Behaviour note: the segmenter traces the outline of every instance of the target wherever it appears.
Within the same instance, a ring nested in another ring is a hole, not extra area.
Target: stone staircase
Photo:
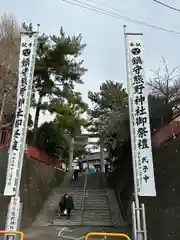
[[[122,219],[118,220],[120,219],[116,216],[119,216],[118,209],[119,209],[114,197],[112,202],[109,196],[108,198],[107,190],[102,179],[102,173],[92,173],[83,175],[78,179],[77,183],[73,183],[67,180],[62,183],[60,187],[53,189],[40,212],[37,216],[33,226],[47,226],[51,225],[62,226],[66,226],[70,225],[75,226],[96,226],[100,227],[122,226]],[[60,218],[56,212],[61,197],[66,193],[72,196],[74,200],[75,209],[72,212],[71,216],[71,220],[72,221],[68,222],[66,217]],[[114,221],[114,216],[117,218]],[[113,210],[111,209],[113,205]]]
[[[89,191],[85,193],[84,205],[83,212],[83,225],[100,226],[112,226],[112,222],[109,208],[104,190],[87,190]]]
[[[81,225],[82,223],[82,204],[84,197],[84,188],[85,176],[81,176],[77,182],[75,183],[68,181],[70,180],[65,180],[61,185],[61,186],[52,190],[48,198],[45,202],[43,207],[40,212],[37,216],[35,221],[32,226],[40,226],[57,225],[64,226],[68,224],[69,225]],[[71,221],[69,224],[66,217],[59,218],[58,213],[58,204],[61,198],[65,193],[66,193],[72,196],[74,201],[75,208],[76,209],[72,211]]]
[[[83,208],[83,217],[82,221],[83,225],[94,226],[112,226],[112,222],[111,215],[108,204],[108,202],[105,189],[104,188],[102,180],[102,175],[99,173],[88,174],[87,179],[86,188],[85,192]]]

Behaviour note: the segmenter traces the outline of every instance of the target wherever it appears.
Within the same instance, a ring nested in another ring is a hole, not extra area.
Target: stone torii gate
[[[104,140],[102,136],[99,135],[101,134],[92,134],[86,133],[88,134],[83,134],[77,135],[74,139],[72,136],[68,135],[70,137],[69,142],[69,156],[68,171],[71,172],[72,170],[72,165],[74,154],[74,146],[75,144],[79,145],[84,144],[84,140],[83,143],[81,140],[82,138],[87,140],[87,145],[88,143],[88,138],[99,138],[100,140],[100,158],[101,172],[105,172],[105,167],[104,150]],[[90,145],[93,142],[89,142]]]

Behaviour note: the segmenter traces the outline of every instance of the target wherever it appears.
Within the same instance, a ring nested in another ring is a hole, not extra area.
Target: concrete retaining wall
[[[175,240],[180,239],[180,172],[180,137],[179,137],[170,141],[165,144],[161,145],[159,149],[155,149],[153,153],[154,157],[155,178],[156,184],[157,193],[157,197],[143,197],[139,200],[143,203],[145,203],[148,234],[149,239],[156,240],[162,239],[165,240]],[[120,163],[119,166],[110,178],[110,182],[112,187],[116,190],[121,198],[121,204],[127,216],[130,216],[130,204],[132,200],[133,187],[132,170],[132,164],[130,158],[123,159],[128,165]]]
[[[22,223],[21,227],[26,227],[31,225],[35,218],[37,213],[39,212],[42,206],[51,189],[59,185],[63,179],[64,173],[46,165],[28,158],[24,158],[23,170],[22,174],[21,185],[21,200],[23,203]],[[0,192],[2,193],[4,189],[7,165],[7,149],[1,149],[0,152]],[[9,200],[9,197],[0,196],[0,229],[4,229],[5,226],[5,222]]]

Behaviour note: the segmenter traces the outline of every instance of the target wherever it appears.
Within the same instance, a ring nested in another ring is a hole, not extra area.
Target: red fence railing
[[[163,127],[159,130],[154,133],[152,137],[152,140],[153,146],[158,147],[161,143],[179,135],[180,135],[180,118],[178,117],[177,117],[168,124]],[[26,156],[30,157],[35,160],[55,167],[60,168],[60,162],[55,158],[48,156],[45,151],[39,150],[32,146],[33,145],[28,144],[25,153]],[[5,148],[9,146],[11,138],[11,132],[8,130],[0,130],[0,148]]]
[[[34,160],[39,161],[45,164],[50,165],[57,168],[60,168],[60,163],[56,158],[48,156],[45,151],[40,150],[34,147],[29,144],[26,146],[25,155],[28,157],[32,158]],[[0,148],[7,148],[9,146],[11,138],[11,132],[8,130],[0,130]]]
[[[153,146],[157,147],[162,143],[171,139],[180,135],[180,121],[179,117],[173,120],[168,124],[163,127],[154,133],[152,139]]]
[[[0,148],[4,148],[9,146],[11,138],[11,134],[9,130],[0,130]]]
[[[60,163],[56,158],[48,156],[45,151],[38,150],[38,149],[30,145],[27,145],[27,150],[25,151],[25,155],[28,157],[32,158],[34,160],[39,161],[48,165],[50,165],[57,168],[60,168]]]

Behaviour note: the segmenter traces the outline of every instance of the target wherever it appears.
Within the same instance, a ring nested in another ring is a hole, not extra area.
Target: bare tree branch
[[[5,101],[4,114],[2,115],[6,115],[14,113],[15,109],[16,99],[17,78],[18,70],[18,66],[20,39],[19,27],[14,17],[10,14],[4,14],[4,15],[0,17],[0,106],[1,108],[3,94],[4,90],[7,90],[7,93]]]
[[[163,65],[156,70],[157,71],[152,71],[153,75],[152,79],[149,80],[148,84],[151,90],[151,93],[154,95],[158,95],[159,97],[163,97],[165,100],[165,104],[172,104],[173,111],[174,110],[178,110],[179,112],[180,102],[180,66],[176,66],[171,70],[170,71],[166,60],[163,56],[161,62],[162,64]]]

